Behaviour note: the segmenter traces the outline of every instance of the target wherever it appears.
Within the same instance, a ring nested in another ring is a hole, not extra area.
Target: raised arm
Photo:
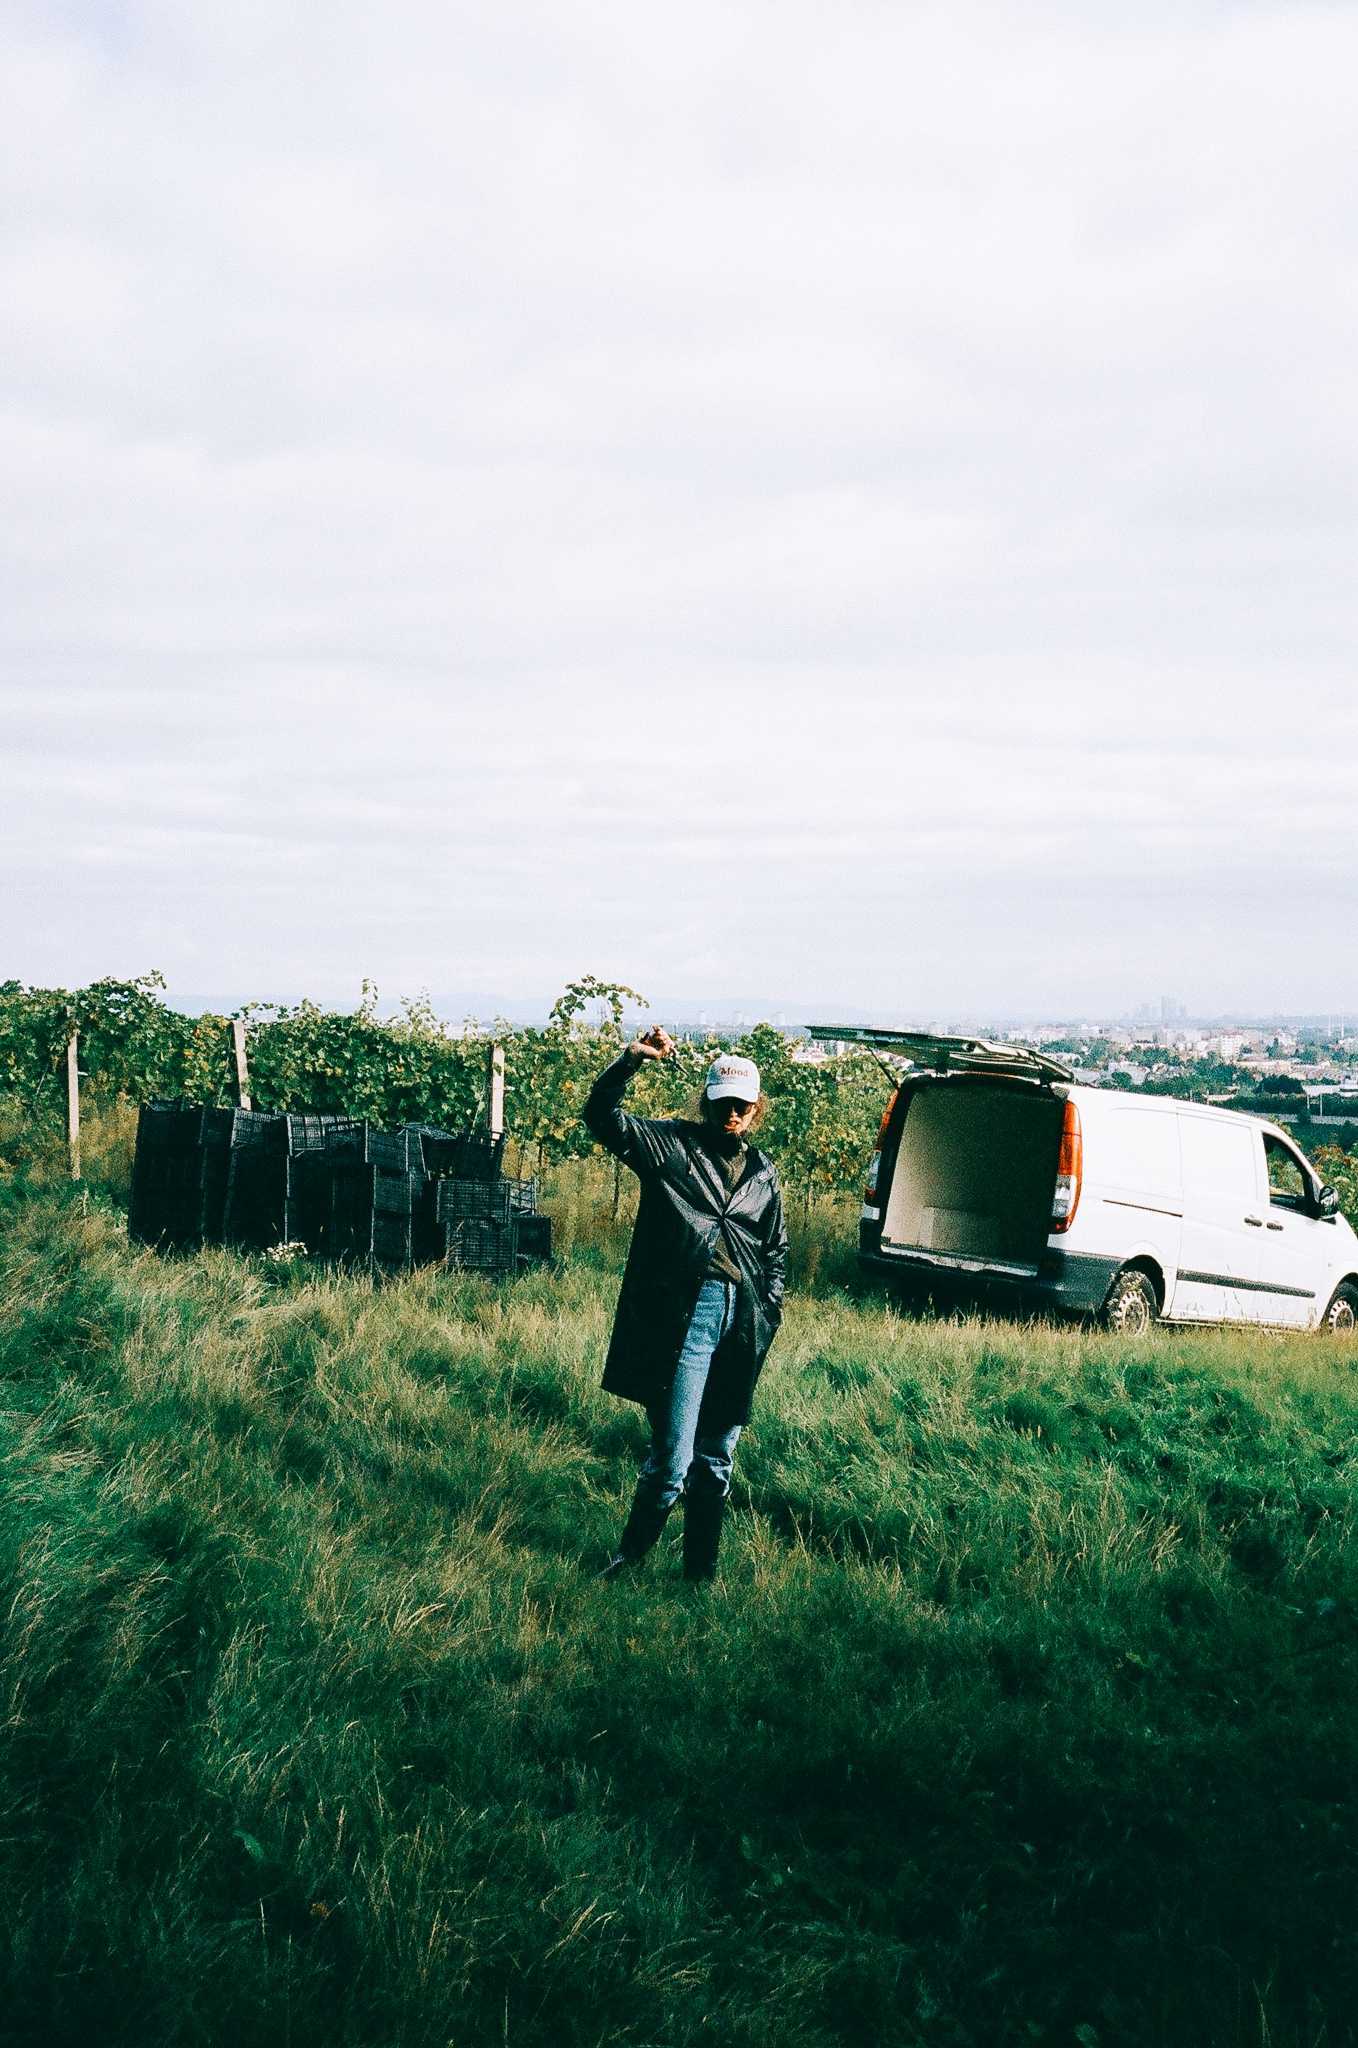
[[[590,1092],[582,1117],[593,1138],[640,1175],[660,1164],[664,1155],[663,1122],[631,1116],[622,1109],[622,1100],[632,1076],[650,1059],[664,1059],[672,1055],[675,1041],[658,1025],[634,1042],[601,1074]]]

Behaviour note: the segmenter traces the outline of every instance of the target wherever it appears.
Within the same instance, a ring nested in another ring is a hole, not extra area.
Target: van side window
[[[1311,1208],[1311,1190],[1308,1180],[1296,1155],[1276,1137],[1266,1133],[1263,1138],[1267,1167],[1270,1202],[1272,1206],[1305,1212]]]

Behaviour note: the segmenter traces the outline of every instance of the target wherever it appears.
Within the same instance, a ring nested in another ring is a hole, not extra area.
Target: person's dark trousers
[[[715,1578],[727,1495],[724,1488],[713,1485],[700,1467],[695,1466],[691,1471],[685,1497],[683,1531],[683,1567],[685,1579],[692,1582],[708,1581]]]

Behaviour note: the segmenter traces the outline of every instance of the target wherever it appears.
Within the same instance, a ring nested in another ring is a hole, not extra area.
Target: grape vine
[[[623,1014],[646,1004],[634,989],[587,975],[567,985],[542,1027],[450,1026],[422,999],[405,1001],[394,1017],[379,1017],[376,990],[367,982],[353,1012],[327,1010],[314,1003],[246,1005],[251,1093],[255,1107],[344,1112],[386,1125],[417,1121],[464,1129],[484,1108],[487,1045],[498,1041],[505,1053],[507,1126],[515,1143],[538,1162],[583,1156],[595,1149],[580,1117],[590,1085],[624,1043]],[[72,1029],[79,1033],[83,1088],[95,1101],[180,1096],[209,1105],[234,1100],[229,1018],[220,1014],[187,1015],[164,1003],[162,976],[151,972],[130,981],[102,980],[76,992],[0,982],[0,1093],[28,1119],[57,1123],[64,1113],[63,1059]],[[761,1023],[738,1040],[738,1049],[758,1061],[771,1108],[759,1140],[778,1162],[786,1190],[801,1201],[859,1188],[887,1086],[875,1062],[859,1053],[813,1065],[794,1058],[795,1047],[774,1027]],[[648,1064],[633,1083],[628,1105],[644,1116],[682,1115],[694,1109],[707,1067],[722,1042],[681,1040],[675,1060]]]

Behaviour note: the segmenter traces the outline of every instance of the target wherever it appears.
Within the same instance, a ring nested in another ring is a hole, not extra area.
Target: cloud
[[[1345,197],[1358,26],[1346,9],[1296,5],[1113,9],[698,7],[672,19],[602,7],[310,9],[129,4],[18,12],[0,48],[0,178],[17,315],[7,341],[0,671],[7,699],[5,970],[62,981],[152,965],[229,997],[437,985],[545,994],[591,963],[671,991],[733,959],[723,985],[953,1010],[1129,1004],[1168,983],[1202,1006],[1358,1004],[1335,934],[1354,796],[1354,221]]]

